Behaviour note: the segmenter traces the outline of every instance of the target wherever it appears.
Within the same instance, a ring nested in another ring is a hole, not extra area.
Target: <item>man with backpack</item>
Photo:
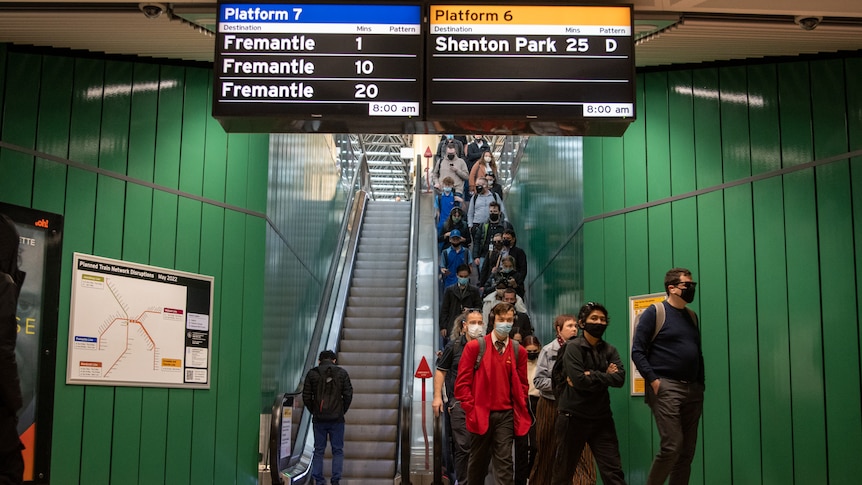
[[[673,268],[666,273],[664,281],[667,299],[646,309],[641,315],[634,335],[631,354],[633,362],[645,380],[645,401],[651,408],[661,440],[660,449],[653,462],[647,480],[647,485],[662,485],[669,476],[671,485],[687,484],[691,473],[691,464],[696,450],[698,425],[702,413],[705,382],[701,338],[697,316],[687,305],[694,300],[696,285],[689,270],[684,268]]]
[[[326,485],[323,473],[323,461],[328,439],[331,445],[332,457],[332,470],[331,485],[338,485],[342,475],[344,457],[343,453],[345,420],[344,416],[352,402],[353,390],[348,373],[342,368],[336,365],[336,354],[330,350],[323,350],[319,356],[319,365],[308,371],[303,388],[303,400],[306,408],[310,410],[313,416],[314,450],[312,461],[312,475],[315,485]]]
[[[515,315],[514,308],[509,303],[501,303],[493,308],[495,327],[491,334],[469,342],[464,346],[455,384],[455,398],[460,402],[466,417],[466,428],[471,434],[470,456],[468,462],[468,484],[483,484],[492,460],[497,485],[514,485],[514,467],[512,453],[515,437],[528,434],[532,420],[527,407],[527,395],[529,386],[527,380],[527,353],[518,343],[508,337],[513,325]]]

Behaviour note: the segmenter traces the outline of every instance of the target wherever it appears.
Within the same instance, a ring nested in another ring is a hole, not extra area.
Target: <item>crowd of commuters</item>
[[[439,324],[441,349],[435,369],[433,410],[444,419],[443,465],[451,483],[481,485],[491,476],[496,485],[596,484],[598,472],[605,484],[626,484],[608,389],[622,387],[627,377],[617,347],[602,339],[610,319],[606,306],[592,301],[582,306],[577,315],[561,314],[553,322],[554,339],[542,347],[526,307],[527,258],[506,215],[502,192],[488,187],[497,187],[496,162],[481,135],[475,135],[469,144],[447,135],[440,143],[434,178],[442,295]],[[704,378],[700,334],[696,314],[685,305],[693,301],[695,284],[687,268],[672,268],[664,278],[666,300],[650,307],[642,315],[631,345],[632,359],[647,383],[645,400],[652,411],[662,441],[650,470],[647,485],[688,483],[703,403]]]

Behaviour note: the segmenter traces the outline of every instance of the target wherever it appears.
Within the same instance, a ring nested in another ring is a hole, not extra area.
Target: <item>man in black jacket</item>
[[[17,429],[17,412],[22,406],[22,396],[17,368],[15,350],[17,335],[17,325],[16,316],[18,299],[25,274],[18,269],[18,254],[19,236],[13,222],[7,216],[0,214],[0,484],[20,484],[23,480],[24,464],[21,452],[23,445],[20,440]]]
[[[617,350],[601,338],[608,324],[607,311],[604,306],[591,302],[583,306],[579,314],[579,325],[584,330],[583,335],[570,340],[561,348],[563,371],[567,385],[557,401],[558,411],[555,427],[557,453],[552,481],[553,485],[571,484],[576,465],[586,443],[590,445],[604,484],[610,485],[625,485],[619,450],[619,444],[611,411],[608,387],[622,387],[625,381],[625,372]]]
[[[439,328],[441,339],[441,344],[440,348],[444,348],[448,342],[448,332],[455,318],[464,311],[469,308],[482,308],[482,298],[478,288],[469,283],[469,279],[471,272],[470,266],[466,264],[462,264],[456,268],[457,283],[446,288],[444,292],[440,312]]]
[[[330,350],[323,350],[319,356],[319,365],[309,370],[303,388],[303,399],[305,407],[310,410],[313,416],[314,448],[312,463],[312,475],[315,485],[326,485],[323,473],[323,460],[328,438],[331,446],[332,456],[332,468],[331,485],[338,485],[342,476],[343,460],[344,429],[345,425],[344,414],[348,411],[353,395],[353,389],[348,373],[336,364],[336,354]],[[326,403],[326,394],[335,390],[334,407]]]

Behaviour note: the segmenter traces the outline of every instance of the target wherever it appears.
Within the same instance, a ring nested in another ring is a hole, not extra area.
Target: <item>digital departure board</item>
[[[213,97],[213,114],[228,131],[318,131],[341,132],[354,131],[348,122],[357,123],[368,132],[384,130],[395,132],[405,131],[405,122],[421,118],[423,77],[421,9],[419,5],[219,3]]]
[[[426,119],[440,121],[454,128],[483,127],[468,120],[505,120],[509,131],[541,132],[544,126],[550,134],[620,135],[635,117],[634,54],[631,6],[613,7],[555,5],[459,5],[431,4],[428,15],[429,29],[426,39]]]

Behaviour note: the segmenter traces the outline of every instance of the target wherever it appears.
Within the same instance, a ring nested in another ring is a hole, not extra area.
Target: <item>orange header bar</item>
[[[629,7],[571,6],[513,6],[491,5],[430,5],[430,24],[493,25],[561,25],[631,26],[631,11]]]

